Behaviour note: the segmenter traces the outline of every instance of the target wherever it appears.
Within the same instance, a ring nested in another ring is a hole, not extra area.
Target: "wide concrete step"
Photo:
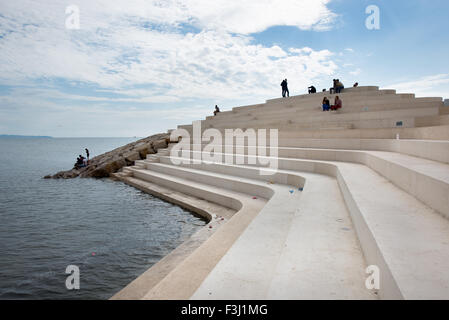
[[[209,129],[213,128],[218,129],[240,129],[244,130],[249,129],[277,129],[279,130],[287,127],[291,130],[329,130],[336,129],[334,130],[368,129],[395,128],[399,127],[406,128],[415,128],[415,117],[393,117],[388,119],[356,120],[334,120],[330,119],[327,121],[321,120],[311,121],[309,122],[301,120],[293,120],[289,119],[273,121],[271,120],[262,121],[258,120],[244,123],[236,123],[217,125],[210,125],[204,129]]]
[[[271,186],[254,179],[248,178],[237,178],[233,176],[221,173],[202,170],[192,168],[182,167],[175,165],[171,162],[167,162],[165,163],[147,163],[147,169],[152,173],[156,172],[187,180],[189,181],[227,189],[236,192],[244,193],[251,197],[259,197],[265,199],[269,199],[273,196],[274,192]]]
[[[201,125],[212,127],[235,127],[242,126],[240,127],[250,128],[252,124],[257,126],[269,123],[288,121],[292,123],[310,123],[326,121],[330,122],[345,121],[374,120],[380,120],[394,118],[411,118],[427,116],[439,116],[439,108],[435,106],[434,107],[416,108],[382,111],[370,111],[349,113],[331,112],[324,112],[320,110],[306,114],[287,113],[287,114],[280,113],[271,117],[264,117],[242,116],[241,119],[235,119],[231,121],[226,121],[226,119],[218,121],[203,121]]]
[[[336,96],[335,94],[330,94],[329,92],[323,93],[322,92],[312,95],[308,95],[308,94],[296,96],[292,96],[288,98],[279,98],[266,100],[266,102],[252,105],[248,105],[235,107],[230,110],[224,112],[239,112],[242,110],[246,110],[257,109],[261,107],[269,106],[280,105],[287,103],[299,103],[321,99],[321,100],[325,97],[332,98]],[[396,94],[394,90],[383,90],[355,92],[351,92],[347,90],[346,92],[342,92],[339,96],[346,99],[347,98],[361,99],[368,98],[375,98],[390,97],[397,96],[405,98],[413,98],[416,96],[413,94]]]
[[[147,170],[138,169],[133,171],[133,179],[149,182],[180,193],[192,196],[198,199],[203,199],[237,211],[229,220],[216,231],[199,247],[190,254],[144,295],[143,299],[182,299],[189,299],[198,287],[249,224],[266,204],[267,200],[260,197],[255,199],[247,194],[194,181],[158,172],[154,172]]]
[[[442,98],[440,97],[435,97],[415,98],[414,95],[404,94],[398,95],[382,95],[368,96],[338,95],[342,100],[344,105],[353,106],[361,106],[372,107],[378,105],[382,106],[391,104],[416,103],[435,103],[439,105],[443,103]],[[307,99],[296,100],[294,99],[284,99],[274,103],[268,103],[245,107],[234,108],[231,110],[222,112],[216,115],[215,118],[227,116],[243,114],[255,112],[272,112],[276,110],[301,109],[305,110],[314,108],[316,106],[321,106],[324,97],[311,96]],[[335,95],[327,96],[331,103],[334,103]]]
[[[306,109],[317,105],[321,105],[324,97],[311,96],[307,99],[296,100],[284,99],[276,103],[267,103],[234,108],[230,110],[225,110],[219,113],[215,116],[211,116],[210,118],[214,117],[219,118],[225,116],[235,115],[261,111],[268,112],[279,109],[301,107]],[[359,105],[375,106],[377,104],[415,102],[442,102],[441,98],[434,97],[426,98],[415,98],[414,95],[406,94],[400,94],[396,95],[370,95],[372,96],[337,95],[350,106],[351,103]],[[327,97],[331,103],[334,101],[336,95],[328,96]]]
[[[359,165],[340,165],[339,170],[342,178],[341,187],[348,206],[353,215],[358,235],[368,263],[377,265],[381,271],[381,285],[388,294],[383,297],[390,299],[449,299],[449,274],[443,270],[449,268],[449,224],[447,220],[405,192],[400,190],[372,171],[367,171],[367,168]]]
[[[269,202],[212,271],[192,297],[192,299],[325,299],[377,299],[376,295],[364,287],[366,276],[364,272],[367,266],[348,212],[335,179],[326,176],[311,174],[302,174],[307,178],[306,188],[297,201],[289,194]],[[323,194],[329,200],[326,205],[319,199]]]
[[[449,222],[430,208],[406,192],[398,188],[374,171],[363,165],[340,162],[330,162],[290,159],[279,159],[279,167],[283,170],[302,173],[309,172],[329,175],[336,177],[349,210],[366,258],[369,264],[376,264],[381,270],[381,297],[385,298],[428,299],[449,299],[449,275],[445,271],[449,266]],[[279,281],[285,283],[287,277],[280,276]],[[325,200],[326,196],[316,192],[317,196]],[[307,176],[304,192],[308,190]],[[278,291],[273,297],[279,294],[279,286],[274,286]],[[231,274],[237,274],[235,269]],[[316,199],[310,203],[319,201]]]
[[[292,132],[297,139],[396,139],[397,135],[402,139],[435,140],[445,141],[449,140],[449,125],[411,128],[405,128],[401,127],[393,128],[381,128],[359,129],[350,129],[344,130],[338,129],[334,130],[308,129],[299,129],[291,125],[285,125],[278,129],[279,134]],[[192,125],[183,125],[178,128],[185,130],[190,136],[192,139]],[[224,135],[225,131],[224,129],[217,129]]]
[[[303,228],[301,232],[281,232],[285,237],[280,242],[279,237],[272,237],[281,243],[290,244],[292,251],[282,252],[280,243],[273,246],[273,255],[267,258],[255,240],[258,230],[267,230],[265,226],[271,226],[273,219],[268,217],[269,210],[265,206],[261,213],[267,220],[262,219],[253,228],[249,227],[239,239],[242,243],[231,248],[192,298],[200,298],[211,292],[216,298],[226,298],[237,284],[242,286],[242,292],[235,297],[244,299],[250,296],[257,298],[281,298],[287,296],[287,292],[298,297],[310,295],[316,297],[320,296],[318,292],[313,292],[313,282],[320,287],[323,283],[318,275],[324,276],[326,267],[314,268],[313,277],[302,277],[301,270],[319,261],[312,258],[317,249],[308,251],[309,246],[326,244],[326,238],[320,243],[304,241],[323,237],[314,238],[313,234],[307,233],[307,223],[312,223],[315,217],[320,225],[321,214],[315,211],[331,202],[323,201],[328,194],[319,192],[323,187],[309,188],[309,179],[304,173],[324,174],[336,177],[350,214],[368,264],[377,265],[381,271],[381,284],[380,297],[388,299],[396,298],[415,299],[449,299],[449,276],[445,271],[449,266],[449,222],[430,208],[370,169],[363,165],[340,162],[316,161],[293,159],[280,159],[279,164],[280,170],[293,174],[298,173],[306,179],[302,198],[308,190],[318,198],[310,199],[309,205],[316,205],[314,212],[317,216],[301,215],[302,210],[293,214],[288,210],[290,228]],[[330,291],[321,291],[322,297],[327,298],[332,296],[343,297],[347,285],[342,285],[339,292],[331,281]],[[250,261],[247,269],[242,267],[241,261],[251,251],[255,261],[267,261],[253,266]],[[286,285],[288,277],[296,277],[304,286]],[[355,266],[338,260],[329,259],[342,267]],[[295,256],[311,259],[312,264],[305,264],[303,259],[294,260]],[[248,267],[254,281],[237,282],[248,277]],[[268,271],[273,261],[278,261],[276,271]],[[348,280],[343,273],[338,272],[339,277],[346,284]],[[268,283],[261,275],[263,274],[273,276]],[[278,204],[271,214],[278,212],[282,204]],[[294,223],[293,216],[299,217],[298,223]],[[336,250],[337,242],[329,248]],[[285,285],[286,293],[281,290],[281,285]],[[286,230],[281,225],[276,230]],[[330,233],[328,238],[332,240],[334,235]],[[288,269],[295,265],[300,269]],[[268,245],[261,239],[264,248]],[[283,200],[282,207],[287,203]]]
[[[449,165],[444,163],[392,152],[327,149],[285,148],[276,148],[278,164],[278,168],[283,169],[294,163],[295,159],[348,162],[356,163],[364,165],[374,170],[385,177],[394,184],[412,195],[424,203],[444,216],[449,218]],[[247,164],[261,163],[259,159],[266,159],[266,157],[256,156],[249,156],[244,150],[242,154],[229,153],[225,148],[224,153],[215,152],[215,156],[217,160],[223,163],[228,163],[232,159],[232,163]],[[190,153],[178,154],[172,153],[172,156],[180,157],[188,155],[191,158],[200,152],[191,151]],[[264,153],[272,156],[268,150]]]
[[[387,139],[307,139],[295,138],[293,131],[292,134],[280,133],[278,141],[279,148],[287,149],[294,148],[319,149],[333,149],[352,150],[375,151],[384,151],[400,153],[449,164],[449,141],[419,140]],[[221,150],[225,150],[225,144],[213,141],[208,143],[204,142],[202,144],[203,151],[206,146],[212,147],[217,146]],[[231,151],[235,153],[237,148],[243,148],[243,152],[248,154],[248,141],[245,140],[243,145],[234,145]],[[268,148],[270,145],[270,141],[268,136],[265,142]],[[279,156],[284,156],[283,151],[279,151]],[[191,144],[191,150],[195,147]]]
[[[449,125],[449,114],[447,115],[440,115],[442,114],[435,116],[428,116],[420,117],[415,119],[415,125],[416,127],[435,126]]]
[[[247,120],[271,118],[275,119],[288,116],[299,117],[305,117],[324,113],[320,102],[306,106],[296,107],[276,108],[264,111],[260,110],[245,112],[223,116],[207,117],[205,122],[210,123],[219,123],[225,121],[239,120],[240,121]],[[342,109],[338,110],[338,114],[359,113],[364,114],[368,112],[386,112],[396,110],[407,109],[432,108],[439,107],[437,115],[439,115],[442,102],[418,102],[414,101],[398,103],[399,102],[377,103],[375,102],[370,105],[366,104],[356,103],[351,101],[347,103],[344,103]]]
[[[259,168],[255,167],[208,163],[189,164],[181,163],[183,169],[192,167],[210,172],[230,174],[236,179],[245,179],[249,177],[263,181],[269,181],[269,185],[277,190],[275,194],[244,233],[209,275],[192,298],[223,299],[278,299],[289,292],[291,300],[305,297],[323,299],[375,299],[376,295],[364,287],[366,265],[356,235],[335,179],[321,175],[307,174],[307,187],[305,192],[300,192],[295,188],[299,185],[304,187],[304,175],[291,171],[279,171],[271,176],[260,175]],[[251,254],[239,258],[237,264],[231,253],[240,246],[250,250]],[[272,285],[272,280],[280,280],[280,274],[297,279],[283,285],[283,289]],[[316,205],[315,198],[323,192],[329,200],[329,207]],[[151,169],[158,167],[171,168],[171,161],[170,157],[161,157],[161,163],[169,163],[167,166],[150,164]],[[279,268],[279,263],[291,263],[300,261],[293,272],[288,268]],[[254,230],[249,242],[242,240],[248,230]],[[338,265],[321,263],[329,260],[346,262]],[[333,269],[332,277],[321,278],[317,276],[328,274]],[[294,239],[299,233],[304,237],[300,241]],[[244,271],[245,276],[238,270],[232,269],[236,266]],[[231,259],[233,266],[229,266],[227,259]],[[251,273],[250,277],[246,279],[246,273]],[[241,269],[243,260],[246,267]],[[236,294],[235,286],[240,288]],[[295,185],[293,190],[289,185]],[[292,222],[297,228],[293,229]]]

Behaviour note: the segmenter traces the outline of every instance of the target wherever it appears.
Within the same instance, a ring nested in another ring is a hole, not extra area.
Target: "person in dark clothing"
[[[313,86],[312,86],[308,88],[308,92],[309,94],[313,94],[316,93],[316,88]]]
[[[284,79],[281,83],[282,91],[282,97],[286,98],[285,97],[286,93],[286,84]]]
[[[87,158],[87,160],[88,162],[90,158],[90,154],[88,149],[86,147],[85,150]]]
[[[218,112],[219,114],[220,110],[218,106],[216,104],[215,109],[213,113],[214,113],[214,116],[216,116]]]
[[[289,97],[289,95],[288,84],[287,79],[284,79],[281,84],[282,90],[282,96],[285,97]]]
[[[84,167],[86,167],[85,158],[81,155],[79,155],[77,159],[77,162],[76,162],[74,167],[77,169]]]

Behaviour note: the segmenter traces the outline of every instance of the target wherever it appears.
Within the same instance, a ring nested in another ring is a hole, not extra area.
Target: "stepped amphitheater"
[[[228,129],[268,129],[278,129],[277,146],[269,144],[254,156],[246,142],[228,147],[225,142],[196,141],[172,132],[172,142],[168,148],[117,173],[115,177],[131,185],[204,216],[209,222],[205,227],[117,294],[112,299],[406,299],[449,299],[449,107],[445,107],[442,98],[416,98],[414,94],[397,94],[395,90],[381,90],[377,87],[346,88],[340,95],[344,107],[336,112],[322,112],[321,105],[322,97],[335,98],[328,92],[269,100],[262,104],[234,108],[201,121],[201,133],[209,129],[224,133]],[[211,151],[203,148],[208,145],[216,147],[216,161],[183,161]],[[378,267],[379,287],[367,289],[368,266]],[[182,125],[179,130],[194,136],[194,125]],[[260,160],[266,164],[276,156],[276,169],[253,162]],[[181,143],[192,146],[190,151],[173,151]],[[224,161],[238,158],[243,161]]]

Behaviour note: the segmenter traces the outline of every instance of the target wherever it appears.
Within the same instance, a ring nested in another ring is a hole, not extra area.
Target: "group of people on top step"
[[[330,104],[329,98],[328,100],[325,96],[322,103],[322,107],[323,111],[335,111],[342,108],[342,100],[338,97],[340,96],[336,96],[335,99],[334,103],[335,104],[331,105]]]
[[[83,157],[85,156],[79,155],[76,162],[74,166],[75,169],[79,169],[85,167],[89,164],[89,160],[90,154],[88,149],[87,148],[85,149],[86,155],[87,158]]]
[[[345,88],[342,82],[338,79],[333,79],[333,85],[330,89],[330,94],[337,94],[341,93],[344,88]],[[289,97],[289,95],[288,84],[287,79],[284,79],[281,84],[282,90],[282,97]],[[317,91],[316,87],[312,85],[312,86],[308,87],[308,94],[313,94],[317,93]],[[353,87],[357,87],[359,83],[355,83]],[[324,89],[323,88],[322,92],[326,92],[328,90]]]
[[[329,99],[326,97],[323,98],[322,107],[323,111],[335,111],[342,108],[342,100],[337,95],[333,105],[331,105]],[[333,79],[333,87],[330,88],[330,94],[337,94],[341,93],[344,88],[345,88],[342,82],[338,79]],[[289,92],[287,79],[285,79],[281,82],[282,92],[282,97],[289,97]],[[316,87],[312,85],[312,86],[308,87],[308,93],[313,94],[317,93]],[[216,104],[213,113],[215,117],[220,111],[219,107]],[[355,88],[359,86],[358,81],[352,86]],[[323,89],[323,92],[326,92],[326,89]]]

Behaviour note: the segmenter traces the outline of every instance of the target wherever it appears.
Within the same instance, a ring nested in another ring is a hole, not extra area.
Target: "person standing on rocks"
[[[85,149],[86,154],[87,158],[87,161],[89,161],[90,154],[88,149],[86,147]]]

